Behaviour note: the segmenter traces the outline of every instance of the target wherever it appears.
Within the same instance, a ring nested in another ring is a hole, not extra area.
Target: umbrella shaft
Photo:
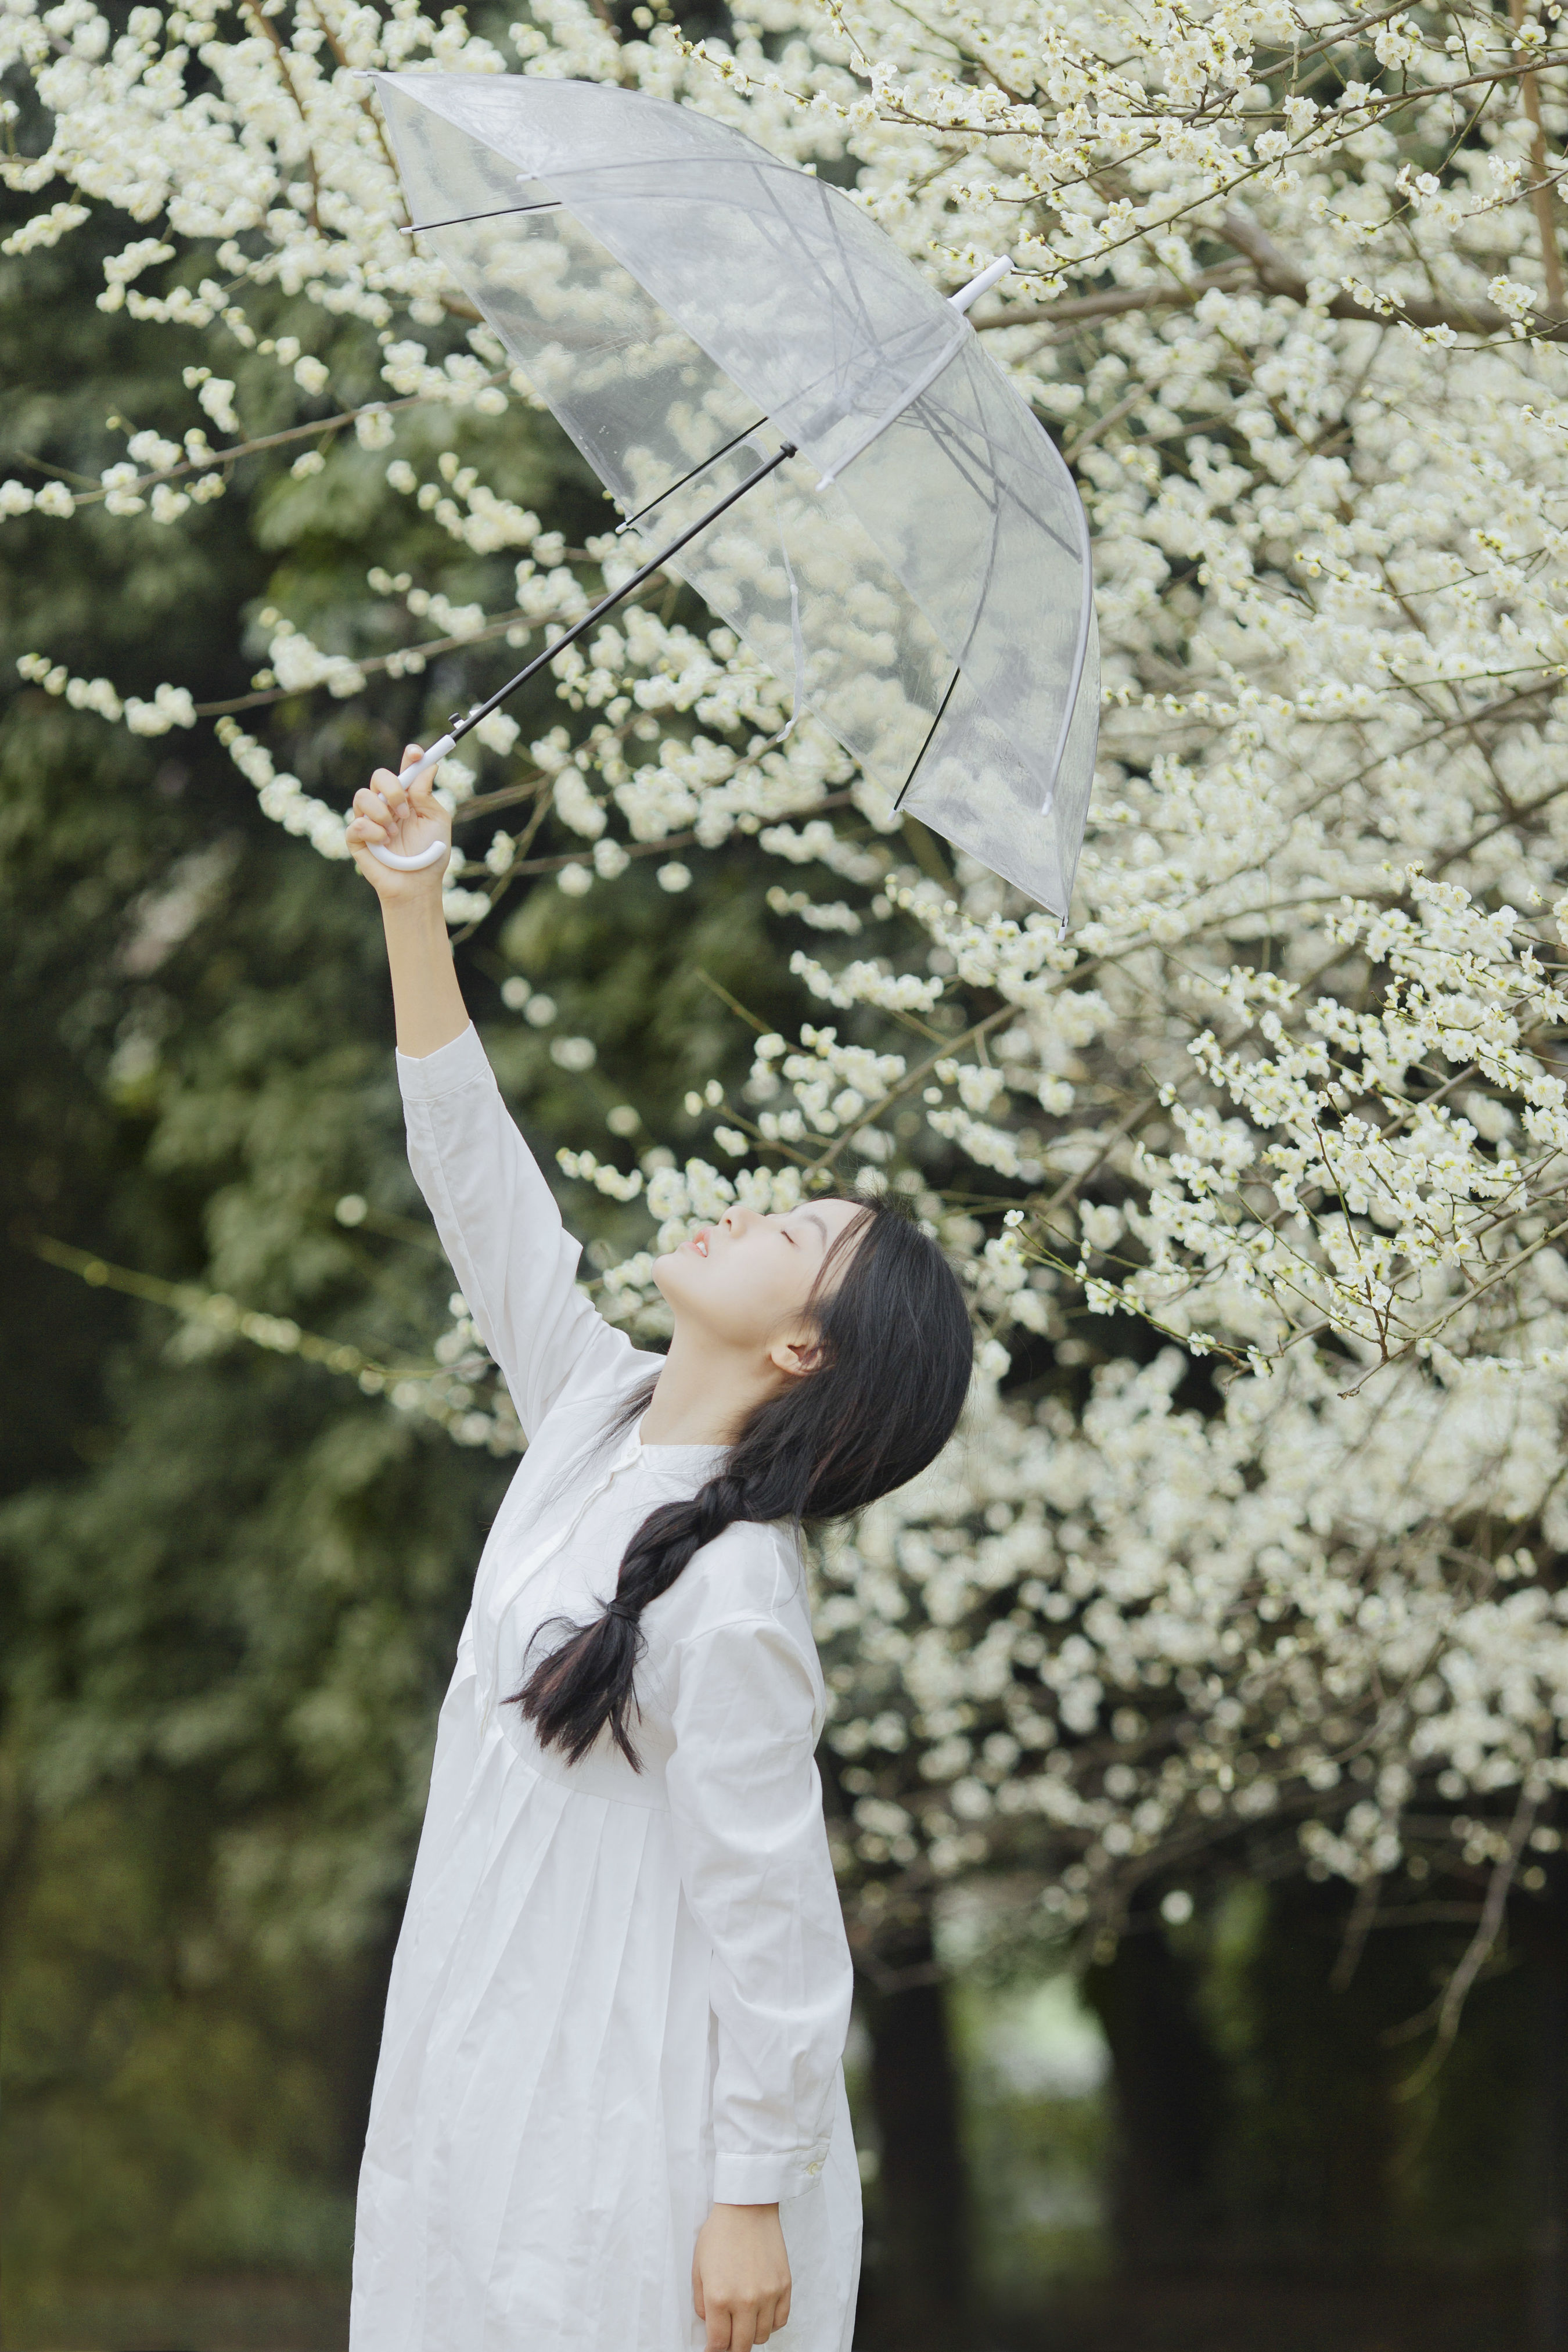
[[[795,453],[795,446],[787,443],[678,537],[671,541],[620,586],[605,596],[584,616],[552,641],[522,669],[483,703],[476,706],[460,720],[454,719],[449,731],[454,743],[539,673],[562,651],[592,629],[599,620],[656,573],[670,558]]]

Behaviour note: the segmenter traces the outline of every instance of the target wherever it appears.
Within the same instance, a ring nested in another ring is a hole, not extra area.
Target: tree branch
[[[1237,212],[1225,215],[1221,233],[1246,258],[1215,266],[1184,283],[1117,288],[1047,305],[1015,308],[974,321],[981,332],[1029,325],[1061,325],[1141,310],[1192,307],[1214,288],[1231,290],[1246,283],[1249,275],[1261,291],[1307,305],[1310,298],[1309,279],[1281,254],[1263,228]],[[1385,310],[1369,308],[1343,290],[1326,304],[1326,314],[1332,319],[1386,326],[1403,322],[1425,331],[1444,326],[1458,332],[1484,335],[1512,334],[1513,316],[1487,300],[1409,299]],[[1562,277],[1554,245],[1547,247],[1549,291],[1557,315],[1528,327],[1531,340],[1568,341],[1568,316],[1563,316]],[[1539,191],[1549,208],[1550,190]]]
[[[167,467],[155,469],[109,487],[100,487],[73,494],[76,508],[104,501],[111,495],[137,496],[150,487],[199,474],[210,474],[246,457],[305,439],[338,432],[372,409],[389,415],[417,405],[446,403],[443,395],[419,393],[389,402],[374,400],[321,420],[301,424],[267,436],[216,448],[208,445],[205,454]],[[500,369],[485,379],[488,385],[502,381],[510,372]],[[18,462],[37,466],[40,462],[18,452]],[[46,471],[58,473],[59,469],[45,467]]]
[[[1537,75],[1531,70],[1521,75],[1521,90],[1524,111],[1531,127],[1531,160],[1535,174],[1531,201],[1542,247],[1542,266],[1548,299],[1560,316],[1568,305],[1556,236],[1552,183],[1549,179]],[[1510,23],[1516,35],[1522,29],[1525,17],[1525,0],[1510,0]]]
[[[1405,2102],[1418,2095],[1437,2072],[1456,2039],[1466,2000],[1478,1976],[1494,1951],[1503,1923],[1506,1904],[1540,1803],[1539,1797],[1531,1793],[1529,1780],[1522,1784],[1505,1852],[1494,1867],[1476,1933],[1437,2002],[1436,2040],[1432,2050],[1415,2074],[1397,2088],[1394,2096]],[[1424,2019],[1410,2021],[1416,2030],[1432,2014],[1428,2011]]]

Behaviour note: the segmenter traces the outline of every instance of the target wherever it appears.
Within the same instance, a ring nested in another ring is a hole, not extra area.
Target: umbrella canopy
[[[613,87],[536,78],[410,73],[375,76],[413,218],[626,513],[674,538],[755,475],[760,484],[689,541],[668,563],[776,674],[795,680],[796,716],[809,709],[903,807],[1066,919],[1092,781],[1100,690],[1086,518],[1069,474],[1044,428],[982,349],[971,326],[847,196],[694,110]]]

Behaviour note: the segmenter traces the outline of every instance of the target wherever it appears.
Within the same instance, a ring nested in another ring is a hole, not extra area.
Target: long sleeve
[[[828,1847],[815,1749],[816,1691],[805,1663],[784,1625],[772,1617],[731,1621],[695,1636],[678,1650],[672,1704],[675,1747],[666,1771],[683,1890],[714,1951],[709,1996],[719,2031],[714,2109],[716,2202],[768,2204],[810,2189],[826,2158],[836,2087],[849,2021],[852,1970]]]
[[[532,1434],[570,1378],[602,1369],[608,1385],[632,1352],[627,1338],[606,1324],[575,1286],[580,1245],[565,1233],[550,1188],[504,1104],[476,1031],[471,1024],[457,1039],[426,1057],[395,1056],[405,1107],[410,1163],[477,1328],[507,1381],[525,1433]]]

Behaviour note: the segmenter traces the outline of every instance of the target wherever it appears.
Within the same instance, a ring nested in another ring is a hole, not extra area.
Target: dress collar
[[[713,1475],[730,1449],[720,1444],[644,1444],[641,1438],[641,1420],[631,1433],[635,1454],[652,1474],[668,1475],[684,1484],[701,1485]]]

